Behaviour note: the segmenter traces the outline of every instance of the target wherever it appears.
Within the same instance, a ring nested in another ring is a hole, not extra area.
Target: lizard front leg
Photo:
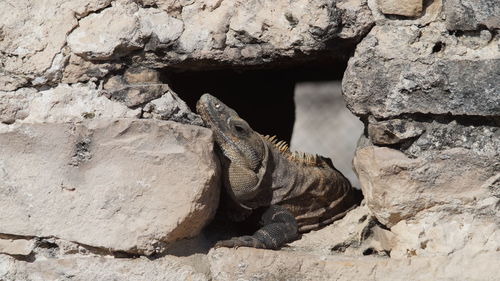
[[[214,247],[249,247],[269,249],[278,249],[286,243],[297,239],[298,235],[298,227],[295,218],[290,211],[281,206],[275,205],[271,205],[263,214],[261,220],[262,227],[251,236],[247,236],[235,237],[229,240],[218,241]]]

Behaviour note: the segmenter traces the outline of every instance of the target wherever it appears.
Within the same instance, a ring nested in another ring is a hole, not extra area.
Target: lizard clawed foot
[[[252,236],[242,236],[240,237],[235,237],[228,240],[223,240],[218,242],[213,246],[216,248],[223,247],[234,248],[245,247],[262,248],[266,248],[265,244],[256,238]]]

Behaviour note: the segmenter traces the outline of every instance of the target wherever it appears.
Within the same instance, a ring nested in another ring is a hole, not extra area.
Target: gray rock
[[[425,126],[419,123],[401,119],[393,119],[385,121],[377,121],[373,118],[370,118],[368,126],[368,134],[372,142],[376,144],[381,144],[383,145],[400,143],[406,140],[420,136],[425,130]]]
[[[500,81],[500,51],[494,45],[499,42],[499,35],[478,47],[467,45],[464,38],[457,38],[444,32],[443,24],[434,24],[420,29],[410,26],[399,27],[387,25],[374,27],[368,36],[359,44],[355,55],[350,61],[343,80],[343,91],[348,106],[355,115],[372,115],[378,118],[392,118],[405,114],[422,113],[464,115],[498,116],[500,109],[500,84],[495,81]]]
[[[151,118],[163,120],[169,120],[181,123],[194,125],[203,126],[203,122],[198,114],[193,113],[183,100],[180,99],[176,93],[169,89],[168,89],[163,96],[157,99],[152,101],[144,106],[143,111],[143,118]]]
[[[212,135],[208,129],[165,121],[128,119],[100,119],[76,123],[9,125],[0,135],[0,233],[15,235],[46,237],[51,236],[112,251],[122,251],[147,254],[162,252],[168,244],[179,239],[195,236],[213,215],[218,202],[217,167],[213,152]]]
[[[489,29],[500,29],[500,7],[497,0],[446,0],[444,3],[444,10],[446,17],[447,28],[451,30],[463,30],[468,31],[473,30],[477,30],[484,26]]]
[[[455,148],[461,148],[466,149],[479,156],[483,157],[487,157],[491,159],[500,158],[500,128],[484,121],[484,125],[476,121],[478,125],[462,124],[454,120],[450,122],[446,122],[443,120],[436,120],[429,123],[425,123],[426,131],[407,148],[404,152],[413,157],[438,153],[445,150]],[[419,125],[424,126],[421,122]],[[466,120],[469,118],[463,118]]]

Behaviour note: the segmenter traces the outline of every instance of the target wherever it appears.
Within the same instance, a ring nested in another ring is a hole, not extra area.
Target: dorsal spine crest
[[[263,139],[273,146],[284,156],[290,161],[291,161],[309,166],[324,167],[330,167],[323,158],[315,154],[303,153],[305,152],[290,151],[289,146],[285,141],[278,141],[276,136],[264,135],[266,136],[260,135]]]

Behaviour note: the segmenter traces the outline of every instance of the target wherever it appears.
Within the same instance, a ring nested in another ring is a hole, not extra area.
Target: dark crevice
[[[194,109],[197,101],[202,94],[209,93],[215,96],[237,111],[239,115],[249,123],[254,130],[262,134],[276,135],[281,140],[290,141],[295,118],[294,97],[295,84],[300,81],[319,81],[338,80],[342,78],[346,66],[346,61],[331,62],[302,65],[290,68],[261,69],[245,68],[232,68],[221,70],[215,70],[180,72],[168,69],[161,72],[161,81],[169,85],[190,108]]]
[[[437,42],[436,42],[432,49],[432,53],[437,53],[443,50],[445,46],[445,44],[440,41],[439,41]]]
[[[496,116],[465,115],[442,114],[424,113],[405,113],[400,115],[383,118],[376,118],[377,121],[384,121],[394,119],[403,119],[425,123],[430,123],[434,121],[442,124],[446,124],[450,123],[454,121],[461,125],[466,126],[487,126],[500,127],[500,115]]]

